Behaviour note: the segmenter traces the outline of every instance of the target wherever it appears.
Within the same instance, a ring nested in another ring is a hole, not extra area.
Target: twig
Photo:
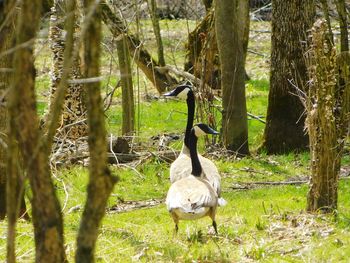
[[[299,180],[295,181],[271,181],[245,182],[239,182],[234,186],[229,187],[230,189],[237,190],[248,190],[253,189],[261,185],[277,186],[284,185],[300,185],[309,183],[309,180]],[[344,177],[345,176],[339,178],[339,180],[345,179],[344,180],[350,179],[350,177],[346,176]]]
[[[268,57],[268,56],[262,53],[260,53],[250,49],[248,49],[247,52],[257,55],[258,55],[265,58]]]
[[[270,3],[252,12],[252,14],[255,14],[265,9],[269,8],[272,4]]]
[[[259,33],[271,33],[271,31],[269,30],[250,30],[250,32]]]
[[[261,118],[261,117],[254,115],[248,112],[247,111],[247,115],[252,118],[257,120],[265,124],[266,124],[266,121],[262,119]]]
[[[93,83],[103,81],[101,80],[108,78],[105,76],[102,76],[98,77],[84,78],[76,79],[72,79],[68,80],[68,84],[82,84]]]

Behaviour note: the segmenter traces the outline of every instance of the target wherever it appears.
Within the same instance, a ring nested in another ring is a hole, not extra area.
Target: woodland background
[[[236,261],[347,262],[350,255],[349,140],[350,103],[349,4],[343,0],[262,0],[144,1],[40,0],[26,1],[4,0],[0,2],[0,258],[9,262],[66,262],[185,261],[231,262]],[[178,235],[173,237],[173,223],[163,203],[169,185],[169,165],[180,152],[187,116],[186,101],[165,99],[161,94],[181,83],[192,83],[196,96],[196,121],[206,123],[222,133],[218,138],[206,138],[200,142],[199,151],[215,162],[222,176],[223,195],[229,205],[218,209],[218,236],[208,233],[209,220],[181,223]]]

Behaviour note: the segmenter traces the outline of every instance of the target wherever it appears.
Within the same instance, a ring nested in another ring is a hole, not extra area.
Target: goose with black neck
[[[183,99],[186,99],[187,107],[188,111],[184,142],[182,148],[181,152],[177,159],[171,164],[170,171],[170,178],[171,184],[191,174],[191,160],[189,152],[189,138],[194,119],[195,109],[195,98],[193,90],[190,85],[185,84],[177,86],[174,90],[162,95],[169,97],[175,97]],[[223,205],[227,203],[221,196],[221,178],[218,170],[215,164],[209,159],[199,155],[198,159],[199,158],[202,168],[205,172],[208,180],[215,190],[220,199],[219,201],[219,205]]]
[[[175,225],[175,231],[178,232],[178,224],[180,220],[193,220],[208,216],[212,219],[212,225],[214,228],[216,234],[217,232],[217,225],[215,219],[216,211],[218,204],[218,197],[217,193],[208,180],[205,173],[202,168],[200,160],[197,151],[197,143],[198,137],[208,134],[218,134],[218,133],[205,124],[196,124],[190,131],[188,139],[188,146],[191,164],[191,170],[187,176],[174,182],[169,189],[166,200],[167,208],[173,218]]]

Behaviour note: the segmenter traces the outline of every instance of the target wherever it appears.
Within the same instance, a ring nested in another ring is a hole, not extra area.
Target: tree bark
[[[349,126],[350,114],[350,57],[349,53],[343,53],[337,58],[336,53],[336,49],[332,44],[327,41],[326,24],[323,20],[318,20],[314,25],[312,32],[312,43],[311,48],[308,53],[308,65],[310,81],[309,95],[306,99],[307,113],[307,125],[310,139],[311,161],[311,180],[307,203],[307,211],[315,211],[332,212],[337,208],[338,190],[338,181],[340,170],[340,165],[344,143]]]
[[[110,171],[107,166],[106,135],[105,122],[103,108],[103,104],[100,92],[100,86],[99,82],[94,82],[85,84],[87,91],[87,105],[88,115],[89,137],[88,141],[90,154],[89,177],[89,181],[87,190],[88,194],[81,222],[77,239],[77,249],[75,257],[76,262],[94,262],[94,251],[100,223],[104,215],[108,198],[113,188],[116,178],[112,176]],[[93,0],[84,0],[84,9],[92,14],[89,18],[86,14],[85,19],[92,19],[83,23],[88,23],[88,29],[84,38],[84,59],[83,63],[84,67],[84,78],[99,77],[99,65],[101,34],[100,6]]]
[[[135,116],[134,103],[133,91],[132,74],[130,62],[130,56],[126,38],[125,36],[121,35],[117,40],[117,44],[118,58],[120,71],[122,91],[122,135],[130,135],[133,133],[134,129]]]
[[[347,12],[345,2],[344,0],[335,0],[335,2],[339,18],[339,24],[340,28],[341,38],[340,42],[341,52],[349,51],[349,47],[348,32]]]
[[[19,147],[24,160],[24,164],[31,187],[33,195],[32,200],[32,211],[34,228],[36,252],[36,262],[65,262],[65,253],[63,243],[63,228],[61,210],[50,176],[50,171],[46,147],[46,143],[42,140],[40,141],[39,123],[36,109],[36,105],[34,89],[35,81],[35,70],[33,60],[33,48],[35,36],[40,22],[40,13],[42,5],[42,0],[34,0],[32,1],[22,1],[16,31],[16,45],[22,47],[15,51],[13,64],[14,68],[14,74],[13,85],[10,91],[9,106],[10,132],[15,133],[19,143]]]
[[[138,67],[143,71],[146,76],[153,84],[159,93],[163,93],[168,87],[177,83],[176,79],[175,79],[166,72],[159,71],[156,69],[159,65],[151,56],[147,50],[143,46],[141,42],[137,36],[129,34],[122,21],[116,14],[114,14],[108,5],[105,1],[101,1],[102,15],[103,22],[107,25],[114,36],[117,37],[121,34],[125,34],[126,35],[130,53],[133,57]]]
[[[248,47],[249,42],[250,24],[250,12],[249,14],[250,8],[249,1],[241,0],[239,0],[238,3],[237,11],[240,15],[240,20],[239,18],[237,27],[241,38],[240,43],[241,41],[243,45],[244,61],[244,65],[245,67]],[[250,79],[246,71],[246,69],[244,69],[245,73],[245,80],[249,80]]]
[[[16,222],[18,217],[22,217],[27,220],[30,220],[26,210],[26,206],[23,193],[23,184],[19,167],[21,162],[18,153],[18,149],[15,137],[13,133],[9,132],[9,122],[7,104],[7,93],[10,87],[12,76],[12,54],[6,54],[0,58],[0,68],[4,70],[0,75],[0,163],[0,220],[4,219],[6,214],[8,219],[7,236],[7,262],[11,263],[16,261],[15,252]],[[3,26],[0,33],[0,53],[7,51],[14,46],[14,41],[15,23],[17,15],[15,1],[6,1],[0,9],[0,23]]]
[[[299,97],[294,95],[297,91],[291,82],[293,80],[294,84],[301,90],[306,86],[307,80],[307,70],[303,55],[306,47],[302,45],[307,41],[307,31],[311,28],[315,13],[314,0],[292,0],[288,1],[280,0],[272,0],[272,34],[270,88],[266,124],[264,134],[264,141],[262,146],[268,154],[275,154],[305,150],[308,145],[308,138],[304,130],[304,120],[305,122],[304,108]]]
[[[249,154],[248,139],[247,110],[246,108],[245,89],[244,58],[242,36],[237,28],[239,21],[244,17],[241,17],[242,13],[238,13],[237,7],[240,0],[233,1],[231,0],[216,1],[215,12],[215,16],[216,20],[215,25],[221,66],[222,92],[223,103],[222,122],[222,130],[223,142],[226,148],[241,155],[245,155]]]

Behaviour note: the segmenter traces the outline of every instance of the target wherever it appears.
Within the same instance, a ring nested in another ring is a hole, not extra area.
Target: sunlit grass
[[[293,230],[291,218],[295,218],[300,223],[309,216],[303,212],[306,202],[307,186],[294,186],[268,187],[247,191],[224,191],[223,195],[228,201],[228,205],[218,209],[217,217],[219,236],[215,237],[208,233],[211,223],[208,218],[197,221],[180,221],[180,229],[177,236],[173,236],[174,225],[164,205],[125,213],[107,213],[100,228],[96,252],[96,259],[101,262],[122,262],[141,261],[145,262],[162,261],[187,261],[198,260],[215,262],[229,261],[262,260],[268,262],[282,261],[301,262],[306,259],[316,262],[324,261],[339,262],[345,262],[350,255],[350,238],[348,234],[350,223],[348,219],[344,219],[345,215],[349,217],[350,182],[343,180],[340,184],[340,195],[339,206],[342,217],[335,221],[332,216],[315,219],[318,224],[326,224],[331,233],[324,232],[320,229],[309,226],[304,231],[310,231],[312,236],[303,236],[297,231],[293,239],[289,235]],[[67,208],[64,212],[65,220],[65,232],[67,253],[69,260],[73,260],[76,235],[82,210],[68,213],[69,209],[77,205],[76,201],[80,199],[82,206],[84,201],[86,172],[76,167],[72,172],[64,171],[61,175],[67,185],[69,196]],[[20,221],[18,225],[18,255],[21,262],[32,262],[34,254],[32,228],[31,224]],[[133,183],[141,183],[145,192],[151,191],[152,185],[143,184],[144,180],[135,175]],[[136,198],[133,188],[129,188],[124,193],[125,200]],[[167,189],[167,182],[156,188],[163,197]],[[62,189],[58,188],[59,197],[63,200],[65,195]],[[145,176],[152,178],[154,170],[150,169],[149,174],[146,170]],[[273,230],[274,224],[280,224],[280,230]],[[115,203],[115,196],[111,196],[109,204]],[[5,229],[1,223],[1,236],[4,236]],[[0,244],[4,246],[4,239],[0,239]],[[118,192],[118,185],[114,192]],[[2,253],[0,260],[4,259]]]

